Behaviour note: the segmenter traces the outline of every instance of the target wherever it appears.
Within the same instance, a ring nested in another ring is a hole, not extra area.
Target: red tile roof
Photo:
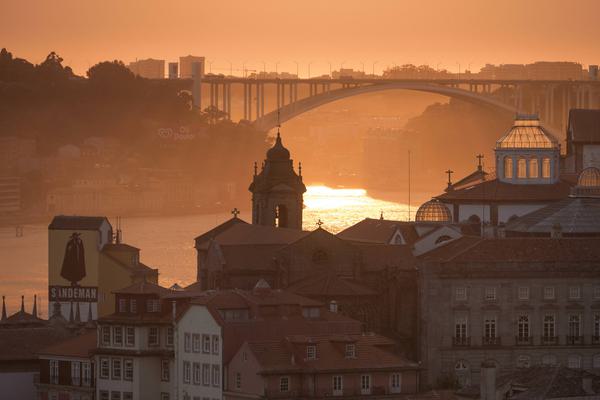
[[[349,227],[337,234],[337,236],[345,240],[351,241],[387,244],[392,240],[394,233],[399,229],[404,239],[408,244],[412,244],[419,238],[413,224],[402,221],[387,220],[366,218],[354,225]]]
[[[119,294],[155,294],[161,296],[165,296],[170,295],[172,291],[168,289],[150,282],[140,281],[127,287],[115,291],[112,293]]]
[[[346,297],[365,296],[369,297],[378,295],[377,293],[368,288],[350,280],[339,277],[334,273],[327,273],[306,278],[293,284],[286,289],[301,296],[318,297]]]
[[[445,202],[462,201],[483,201],[510,202],[543,201],[557,201],[566,198],[570,193],[572,184],[566,181],[561,180],[554,184],[539,184],[535,185],[529,184],[513,184],[502,182],[497,179],[494,179],[462,189],[456,190],[450,190],[434,198]]]
[[[40,350],[39,352],[40,356],[59,356],[63,357],[86,358],[90,357],[97,344],[97,333],[95,329],[78,336],[60,342]]]

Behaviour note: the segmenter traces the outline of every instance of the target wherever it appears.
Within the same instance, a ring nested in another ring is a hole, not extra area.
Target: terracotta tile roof
[[[327,273],[306,278],[293,284],[286,289],[301,296],[316,297],[336,297],[375,296],[378,294],[368,288],[350,280],[338,277],[336,274]]]
[[[410,245],[395,245],[371,243],[355,243],[354,245],[360,250],[363,264],[369,271],[378,271],[389,267],[403,269],[414,269],[416,266],[416,260],[414,256]]]
[[[249,224],[238,219],[233,219],[196,238],[196,248],[202,248],[206,249],[211,239],[222,245],[240,245],[245,244],[249,245],[268,244],[287,244],[297,240],[309,232],[294,229],[282,228],[278,228],[267,226]],[[230,222],[236,220],[242,222]]]
[[[108,222],[108,219],[105,217],[83,216],[70,216],[58,215],[60,216],[55,216],[49,225],[48,230],[98,230],[104,221]]]
[[[518,218],[506,224],[506,231],[526,233],[543,233],[550,234],[556,224],[560,225],[561,229],[564,234],[600,234],[600,198],[574,198],[570,197],[552,204]]]
[[[123,243],[108,243],[103,247],[103,251],[122,251],[139,252],[140,250],[139,248]]]
[[[65,340],[42,349],[38,352],[40,356],[57,356],[68,357],[87,358],[91,356],[92,352],[97,347],[97,331],[94,329],[89,332]]]
[[[400,369],[419,369],[418,365],[373,344],[372,339],[365,340],[363,335],[347,335],[355,344],[356,358],[345,358],[345,345],[335,340],[335,336],[325,335],[312,335],[299,341],[298,337],[289,336],[282,340],[276,341],[251,341],[247,344],[257,359],[261,367],[260,373],[282,373],[302,370],[318,372],[337,371],[354,371]],[[317,346],[316,359],[311,361],[306,358],[306,346],[299,343],[306,343],[307,341]]]
[[[0,361],[34,360],[38,358],[38,352],[42,349],[62,341],[72,336],[72,333],[62,325],[49,323],[38,327],[0,328]]]
[[[117,290],[112,293],[117,294],[155,294],[161,296],[165,296],[170,295],[172,291],[156,284],[144,281],[140,281],[133,284],[127,287]]]
[[[451,190],[435,197],[435,198],[445,202],[460,201],[481,201],[514,202],[537,201],[555,201],[563,199],[569,196],[572,184],[566,181],[561,180],[554,184],[539,184],[535,185],[525,184],[513,184],[502,182],[497,179],[494,179],[462,189],[456,190]]]
[[[529,237],[485,239],[470,237],[463,237],[428,253],[421,259],[425,261],[467,263],[538,262],[597,262],[600,258],[600,238],[549,238]]]
[[[571,109],[569,113],[569,123],[568,121],[569,133],[572,135],[571,139],[573,142],[596,143],[600,143],[600,110],[576,109]]]
[[[475,171],[459,180],[450,186],[455,190],[466,188],[482,182],[486,180],[490,180],[492,178],[489,173],[486,172],[481,169],[474,170]]]
[[[393,237],[394,233],[399,230],[407,243],[410,244],[417,240],[418,236],[413,224],[402,221],[387,220],[366,218],[354,225],[349,227],[337,234],[338,237],[349,241],[366,242],[388,244]]]

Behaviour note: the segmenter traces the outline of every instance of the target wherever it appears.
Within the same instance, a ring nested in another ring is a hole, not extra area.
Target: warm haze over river
[[[124,242],[140,248],[142,262],[154,268],[159,268],[159,283],[168,287],[175,283],[187,285],[193,282],[196,276],[196,253],[192,243],[195,237],[231,217],[228,213],[164,217],[146,217],[124,218],[122,224]],[[0,279],[9,312],[15,312],[20,305],[20,295],[26,295],[26,308],[30,308],[34,294],[38,294],[38,307],[43,316],[47,316],[47,223],[24,226],[24,237],[17,238],[13,227],[0,227]],[[364,189],[334,189],[324,186],[309,186],[304,198],[304,229],[311,230],[316,229],[316,222],[321,219],[326,230],[336,233],[365,218],[379,218],[382,211],[386,219],[404,220],[408,218],[408,208],[405,204],[371,198]],[[242,209],[241,218],[250,221],[249,212]],[[417,209],[416,202],[411,206],[412,213]]]

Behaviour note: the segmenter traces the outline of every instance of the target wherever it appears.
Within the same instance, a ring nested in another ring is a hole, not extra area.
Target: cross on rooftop
[[[324,223],[320,220],[322,219],[318,219],[317,223],[315,224],[319,227],[317,228],[321,228],[321,227]]]
[[[448,174],[448,186],[451,186],[452,184],[451,177],[452,173],[453,173],[455,172],[449,169],[444,172],[447,174]]]
[[[479,153],[476,157],[478,160],[478,169],[481,170],[482,168],[482,160],[484,157],[484,155],[480,154]]]
[[[235,208],[231,211],[231,215],[232,214],[234,218],[238,218],[237,217],[240,213],[240,211],[236,208]]]

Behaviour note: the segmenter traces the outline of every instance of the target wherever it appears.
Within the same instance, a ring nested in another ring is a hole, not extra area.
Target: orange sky
[[[99,60],[120,59],[127,62],[137,58],[151,57],[172,60],[183,54],[203,55],[213,62],[213,72],[229,71],[229,60],[239,69],[245,61],[248,67],[262,69],[264,60],[269,70],[275,70],[274,63],[280,61],[279,70],[297,71],[295,61],[300,62],[300,75],[306,75],[308,62],[312,61],[312,74],[329,72],[328,61],[337,69],[344,62],[345,67],[372,69],[372,61],[378,61],[377,72],[387,65],[408,63],[438,65],[457,71],[459,61],[463,70],[471,63],[474,70],[486,63],[523,63],[538,60],[565,60],[596,64],[600,63],[600,0],[452,0],[405,1],[401,0],[245,0],[143,0],[32,0],[27,1],[3,1],[0,16],[0,47],[6,47],[16,55],[39,63],[50,50],[55,50],[80,74]]]

